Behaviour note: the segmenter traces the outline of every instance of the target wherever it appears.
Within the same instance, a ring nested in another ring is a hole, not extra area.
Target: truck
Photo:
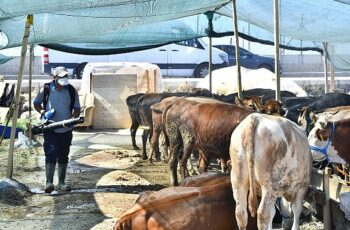
[[[42,60],[43,68],[43,72],[47,74],[52,74],[52,69],[58,66],[64,66],[69,71],[70,77],[74,78],[81,79],[84,67],[89,62],[146,62],[158,65],[161,71],[163,77],[186,77],[203,78],[208,74],[209,60],[209,47],[201,38],[196,38],[161,46],[156,48],[120,54],[106,55],[84,55],[68,53],[43,47]],[[212,65],[213,69],[217,69],[227,67],[229,62],[227,53],[217,48],[212,47]]]

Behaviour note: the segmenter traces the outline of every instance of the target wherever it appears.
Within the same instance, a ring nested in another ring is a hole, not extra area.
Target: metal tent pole
[[[328,46],[327,42],[323,42],[324,52],[323,51],[324,67],[324,74],[325,94],[329,92],[328,83],[328,69],[327,52],[327,44]]]
[[[10,141],[8,159],[6,178],[12,178],[13,170],[13,158],[14,144],[16,132],[16,128],[17,120],[19,109],[19,103],[23,73],[24,66],[25,62],[26,53],[28,42],[29,35],[30,31],[30,27],[33,23],[33,16],[28,14],[25,26],[25,31],[23,37],[21,53],[21,60],[18,74],[16,92],[15,99],[15,109],[13,113]]]
[[[238,97],[241,98],[242,98],[242,86],[241,77],[240,60],[239,45],[238,28],[237,17],[236,4],[236,0],[232,0],[233,14],[234,31],[235,45],[236,62],[237,74],[237,79],[238,93]]]
[[[279,2],[278,0],[274,0],[274,34],[275,52],[275,71],[276,89],[276,93],[275,97],[279,102],[280,98],[280,78],[279,71],[280,73],[279,62],[279,19],[279,12],[278,8]]]

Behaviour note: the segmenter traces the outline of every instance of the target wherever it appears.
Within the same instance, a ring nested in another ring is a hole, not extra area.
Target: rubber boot
[[[53,179],[55,170],[55,164],[53,163],[47,163],[45,164],[46,174],[46,182],[45,193],[50,193],[55,190],[54,189]]]
[[[58,175],[59,181],[58,186],[58,190],[65,191],[71,191],[71,187],[65,184],[65,180],[67,167],[67,164],[58,164]]]

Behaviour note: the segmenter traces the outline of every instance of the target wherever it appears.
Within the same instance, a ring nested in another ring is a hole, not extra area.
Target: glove
[[[47,120],[51,120],[53,117],[55,113],[55,110],[53,109],[50,110],[44,113],[43,118],[43,119]]]

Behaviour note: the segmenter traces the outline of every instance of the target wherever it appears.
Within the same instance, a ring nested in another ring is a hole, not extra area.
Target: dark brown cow
[[[217,103],[194,103],[185,99],[178,100],[166,113],[165,124],[166,132],[168,136],[170,145],[170,150],[169,165],[171,173],[171,182],[174,186],[178,185],[177,174],[177,159],[179,155],[179,149],[183,145],[183,155],[180,161],[181,176],[185,177],[185,166],[190,155],[194,149],[200,150],[202,159],[207,162],[211,157],[223,159],[224,162],[227,162],[229,158],[229,152],[230,136],[235,128],[245,117],[254,112],[250,109],[224,103],[221,104]],[[200,171],[207,171],[207,166]],[[208,165],[208,163],[203,165]],[[226,164],[221,165],[225,166]]]
[[[349,139],[350,133],[350,119],[346,119],[333,122],[327,122],[325,123],[317,122],[314,128],[310,132],[308,138],[310,146],[316,147],[320,150],[311,149],[313,160],[319,162],[324,160],[328,157],[329,161],[332,162],[341,164],[346,165],[350,165],[350,153],[349,155],[350,143]],[[324,147],[325,149],[325,153],[321,153],[320,149],[323,149]],[[328,144],[329,144],[328,148],[325,148]]]
[[[182,185],[187,187],[180,187],[166,188],[156,192],[148,192],[140,196],[135,205],[121,216],[114,226],[114,230],[163,230],[167,229],[178,230],[202,230],[206,229],[225,230],[238,230],[237,224],[235,219],[232,215],[235,209],[235,204],[232,195],[232,190],[229,174],[202,174],[202,175],[185,180]],[[250,218],[248,222],[247,230],[252,230],[256,229],[256,219]]]
[[[144,93],[136,93],[138,94],[131,95],[126,98],[126,102],[131,120],[132,123],[130,129],[131,136],[133,148],[138,150],[139,148],[136,144],[135,135],[136,137],[136,132],[140,124],[140,120],[138,115],[137,112],[136,106],[138,99],[144,95]]]
[[[164,111],[165,111],[172,106],[171,105],[181,98],[182,97],[178,97],[174,96],[173,97],[169,97],[162,100],[162,101],[151,106],[152,114],[152,133],[150,141],[150,148],[149,161],[152,162],[152,159],[155,152],[156,146],[158,146],[160,134],[163,132],[164,126],[162,120],[162,116]],[[162,151],[162,155],[161,157],[163,161],[167,162],[168,158],[167,153],[168,152],[164,146],[163,147]]]

